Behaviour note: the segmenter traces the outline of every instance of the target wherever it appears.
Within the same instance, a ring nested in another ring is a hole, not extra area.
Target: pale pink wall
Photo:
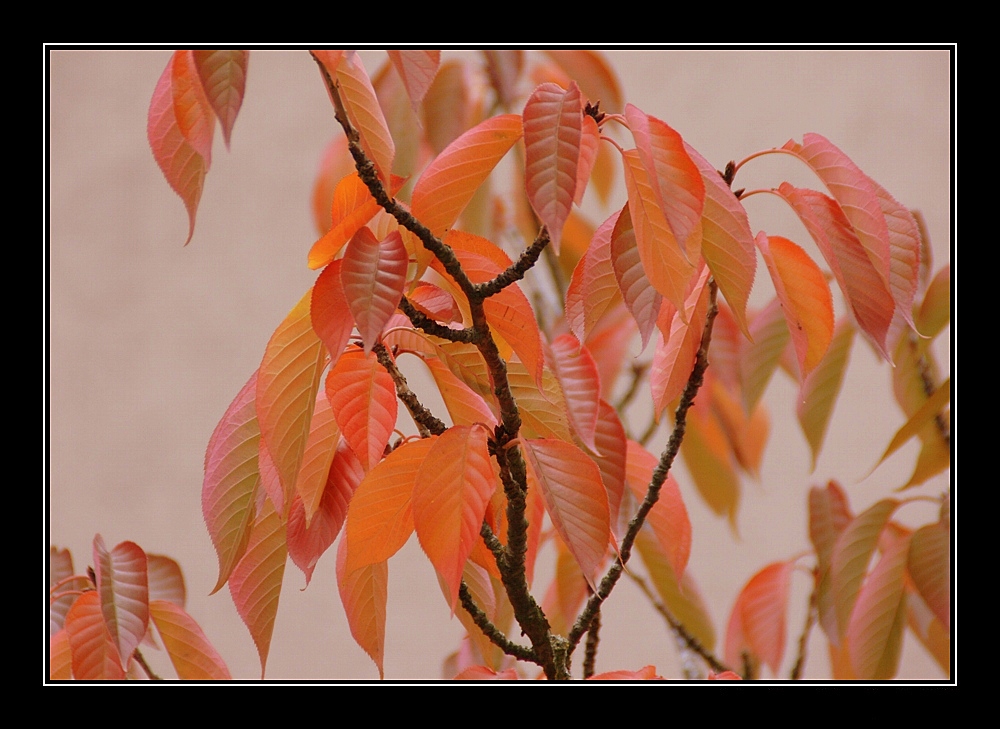
[[[304,51],[252,53],[247,94],[228,153],[217,140],[193,240],[183,249],[188,218],[151,158],[145,135],[148,102],[169,51],[54,51],[50,57],[49,423],[50,427],[48,524],[52,543],[72,549],[78,570],[90,563],[90,541],[98,531],[110,546],[125,539],[178,560],[187,576],[190,611],[221,652],[236,679],[259,677],[259,658],[226,590],[207,597],[217,575],[216,557],[201,516],[200,495],[204,449],[217,420],[258,363],[271,331],[315,279],[304,259],[315,236],[307,202],[320,152],[338,130],[314,64]],[[933,241],[936,267],[951,258],[950,57],[946,51],[643,51],[609,52],[631,103],[671,124],[716,167],[813,130],[830,138],[904,204],[923,211]],[[871,504],[907,479],[915,451],[909,446],[861,483],[904,417],[886,396],[890,369],[859,342],[820,464],[812,475],[805,443],[794,420],[794,389],[779,376],[769,389],[773,432],[760,483],[745,483],[736,540],[725,523],[711,515],[679,473],[695,527],[691,565],[722,636],[731,603],[743,582],[763,565],[808,548],[804,504],[808,487],[838,477],[857,509]],[[306,592],[302,574],[289,563],[267,670],[270,679],[376,679],[377,670],[350,637],[336,590],[332,552],[322,559]],[[413,540],[390,564],[386,678],[438,678],[444,656],[455,647],[462,628],[449,614],[426,560]],[[678,676],[673,643],[660,620],[625,579],[606,607],[599,670],[656,665],[663,674]],[[752,226],[812,246],[803,229],[773,199],[761,196],[747,200]],[[811,177],[783,159],[766,158],[740,172],[739,187],[775,186],[782,180],[815,185]],[[911,638],[903,654],[902,678],[939,678],[939,670]],[[789,617],[790,645],[804,621],[808,579],[797,575]],[[806,677],[829,676],[823,639],[813,635]],[[950,372],[949,336],[942,336],[936,350],[945,375]],[[927,522],[931,509],[912,506],[901,517]],[[937,495],[949,485],[945,475],[920,489]],[[770,286],[761,270],[755,301],[764,299]],[[384,54],[369,52],[364,59],[372,72]],[[145,651],[156,666],[165,667],[163,655]]]

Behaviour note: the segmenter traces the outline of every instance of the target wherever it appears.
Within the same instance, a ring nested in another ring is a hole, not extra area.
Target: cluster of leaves
[[[383,672],[388,561],[414,533],[439,576],[445,600],[470,634],[451,675],[512,677],[513,661],[536,663],[549,678],[567,678],[574,649],[587,636],[586,675],[592,676],[602,607],[637,547],[655,586],[648,592],[678,635],[722,678],[732,665],[752,676],[761,662],[777,672],[784,650],[784,615],[790,577],[801,557],[767,567],[750,580],[732,610],[722,663],[711,652],[716,635],[687,568],[692,528],[671,467],[679,450],[703,499],[716,513],[735,520],[741,473],[756,474],[767,441],[768,419],[759,398],[779,366],[800,384],[799,421],[816,458],[856,333],[895,365],[895,395],[910,419],[885,454],[913,435],[924,445],[909,487],[950,466],[946,383],[938,385],[928,345],[950,318],[947,267],[929,283],[929,258],[917,219],[828,140],[815,133],[717,170],[669,126],[623,100],[612,71],[591,51],[552,52],[532,62],[521,52],[484,52],[482,68],[425,51],[389,51],[389,63],[372,79],[354,51],[312,52],[342,129],[326,158],[313,203],[321,235],[307,255],[319,277],[273,333],[261,362],[218,423],[206,455],[202,509],[220,561],[216,590],[227,584],[265,666],[287,557],[310,579],[317,562],[343,532],[336,555],[339,588],[353,636]],[[829,639],[837,676],[892,677],[906,620],[947,670],[949,518],[910,532],[889,520],[902,501],[886,499],[855,517],[833,483],[810,496],[815,612]],[[237,51],[177,51],[156,87],[149,117],[149,140],[161,169],[187,206],[192,233],[217,118],[227,139],[244,91],[248,54]],[[767,192],[783,198],[806,226],[828,270],[788,238],[753,232],[740,199]],[[791,155],[813,170],[830,194],[783,183],[770,190],[730,190],[739,168],[765,152]],[[656,421],[672,420],[671,440],[657,458],[619,415],[645,381]],[[605,200],[620,168],[629,202],[593,229],[576,210],[589,186]],[[432,413],[409,387],[396,362],[407,354],[428,370],[448,413]],[[556,574],[540,604],[531,593],[536,555],[547,541],[556,549]],[[776,293],[770,305],[755,311],[747,306],[761,255]],[[653,355],[627,371],[626,353],[635,337]],[[399,402],[412,416],[417,436],[396,434]],[[841,290],[849,316],[836,323],[829,279]],[[505,188],[492,173],[503,161],[510,184]],[[653,679],[655,667],[619,676]],[[511,630],[528,637],[529,647],[507,638]]]
[[[93,565],[85,575],[74,573],[72,558],[68,550],[51,547],[49,557],[49,588],[50,678],[54,680],[80,680],[157,678],[140,653],[140,645],[166,651],[179,678],[185,680],[228,680],[230,676],[227,667],[195,621],[184,609],[186,591],[182,573],[176,562],[168,557],[146,553],[134,542],[122,542],[109,551],[98,534],[93,541]]]

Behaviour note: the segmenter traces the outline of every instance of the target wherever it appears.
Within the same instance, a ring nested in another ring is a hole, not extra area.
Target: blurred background
[[[218,573],[216,556],[200,512],[204,452],[214,426],[261,359],[269,335],[316,278],[305,257],[317,237],[309,200],[322,151],[340,130],[315,65],[304,49],[251,52],[246,96],[227,152],[218,134],[192,241],[183,247],[189,224],[183,204],[166,183],[145,141],[147,110],[154,87],[170,56],[170,50],[49,51],[48,442],[47,527],[50,544],[71,549],[78,573],[91,563],[91,542],[99,532],[109,547],[127,539],[180,562],[188,587],[188,610],[219,650],[236,680],[260,678],[258,653],[225,588],[209,597]],[[618,75],[625,100],[668,123],[716,167],[814,131],[829,138],[904,205],[922,211],[933,246],[935,271],[952,258],[951,56],[947,50],[608,50],[605,56]],[[911,442],[865,479],[905,417],[892,398],[890,367],[858,339],[816,470],[794,415],[795,386],[779,372],[765,396],[773,427],[759,482],[745,481],[736,531],[706,508],[680,468],[677,473],[695,529],[690,569],[715,620],[719,656],[732,603],[744,583],[763,566],[809,549],[805,501],[810,486],[838,479],[858,512],[907,481],[918,449]],[[377,668],[350,636],[335,582],[333,550],[320,560],[307,591],[302,573],[289,561],[265,677],[277,680],[378,680]],[[441,679],[444,658],[458,647],[463,628],[450,614],[432,569],[414,539],[390,562],[385,677],[392,680]],[[664,676],[680,677],[673,638],[664,622],[625,578],[605,605],[598,671],[655,665]],[[770,155],[741,169],[734,187],[775,187],[782,181],[819,186],[809,172],[786,156]],[[773,196],[761,195],[746,200],[753,230],[786,236],[816,254],[804,229]],[[778,676],[787,677],[806,615],[810,577],[799,571],[793,578],[785,664]],[[941,670],[912,636],[906,637],[899,679],[942,679]],[[830,678],[825,639],[817,628],[810,642],[805,678]],[[621,185],[607,209],[588,196],[584,213],[595,226],[626,201]],[[925,523],[935,518],[933,504],[914,504],[899,511],[901,522]],[[950,333],[939,336],[935,351],[944,378],[951,373]],[[764,303],[774,294],[761,265],[752,303]],[[936,497],[950,485],[946,472],[915,491]],[[146,649],[147,659],[165,675],[174,675],[164,655]],[[386,61],[384,52],[362,52],[370,75]],[[541,566],[535,579],[538,596],[548,587]],[[667,437],[661,430],[650,449],[657,454]]]

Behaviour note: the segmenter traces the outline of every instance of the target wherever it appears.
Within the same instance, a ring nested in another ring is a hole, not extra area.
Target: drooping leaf
[[[414,111],[418,109],[433,81],[440,63],[440,50],[387,50],[389,58],[402,80]]]
[[[740,480],[734,468],[731,452],[724,430],[712,410],[697,401],[687,414],[687,427],[681,455],[701,496],[716,515],[727,517],[733,530],[736,530],[736,516],[740,499]]]
[[[691,549],[692,531],[690,520],[677,483],[672,474],[668,474],[660,489],[658,499],[649,513],[646,522],[656,537],[662,550],[675,574],[676,580],[679,584],[685,573]],[[638,504],[643,503],[659,460],[637,442],[629,440],[627,446],[626,482]]]
[[[72,654],[72,676],[78,680],[121,680],[125,677],[118,651],[106,625],[101,606],[101,599],[97,591],[87,591],[78,597],[66,615],[65,629]]]
[[[176,57],[186,51],[177,51],[171,59],[156,85],[149,109],[147,127],[147,136],[154,158],[172,189],[182,198],[189,216],[189,231],[185,244],[189,243],[193,234],[195,219],[209,163],[185,136],[179,124],[174,108],[173,71]]]
[[[557,537],[554,541],[555,552],[555,572],[540,606],[550,622],[553,632],[564,635],[570,631],[581,608],[589,595],[590,589],[578,563],[562,539]]]
[[[493,427],[498,423],[497,418],[484,399],[454,374],[441,360],[434,358],[425,358],[424,361],[433,377],[454,425],[469,425],[480,423]]]
[[[340,88],[340,94],[352,126],[358,131],[362,148],[374,166],[384,186],[389,185],[395,149],[394,143],[370,80],[358,53],[353,51],[347,51],[341,59],[336,68],[336,80]]]
[[[402,239],[398,232],[392,232],[380,242],[368,228],[364,226],[353,236],[344,255],[341,276],[344,294],[362,339],[366,356],[377,341],[386,323],[395,311],[403,294],[408,258]]]
[[[543,373],[542,387],[538,386],[532,376],[517,358],[512,358],[508,363],[508,382],[522,419],[523,432],[530,437],[556,438],[568,442],[573,441],[564,395],[554,374],[546,367]]]
[[[352,635],[357,643],[374,661],[379,671],[380,678],[384,678],[383,662],[384,658],[388,571],[387,561],[383,560],[364,564],[351,571],[348,554],[348,539],[342,539],[338,549],[336,562],[338,587]]]
[[[796,352],[802,376],[807,376],[820,361],[828,348],[833,335],[834,319],[831,293],[821,270],[801,248],[789,240],[776,236],[768,236],[761,231],[755,240],[762,253],[781,305]]]
[[[196,69],[209,102],[221,125],[225,144],[229,146],[233,127],[244,97],[249,57],[249,51],[233,50],[193,50],[193,56]]]
[[[493,624],[497,616],[497,595],[493,587],[493,583],[487,570],[469,559],[464,566],[462,578],[474,602],[486,615]],[[494,670],[499,669],[504,659],[504,652],[489,640],[465,609],[459,609],[454,613],[465,629],[468,637],[486,665]],[[447,600],[449,597],[449,588],[439,573],[438,581]]]
[[[296,482],[294,494],[300,499],[303,508],[306,527],[310,524],[313,516],[316,512],[325,489],[330,468],[340,437],[340,431],[325,392],[319,392],[317,396],[301,466]]]
[[[746,308],[757,271],[757,254],[746,210],[713,166],[690,145],[685,142],[684,148],[697,167],[705,186],[705,205],[701,218],[701,251],[723,296],[732,308],[733,315],[742,332],[748,336]]]
[[[893,512],[900,504],[892,498],[879,501],[853,519],[837,538],[831,554],[831,586],[838,627],[838,637],[841,641],[846,634],[853,610],[873,552],[878,542],[878,538]],[[829,636],[832,643],[840,643],[833,636]]]
[[[941,668],[947,678],[951,678],[951,649],[950,630],[941,622],[924,602],[920,594],[912,590],[907,586],[906,600],[907,612],[907,623],[913,633]]]
[[[583,107],[579,88],[574,82],[565,90],[552,82],[537,87],[529,97],[523,112],[525,151],[525,181],[529,202],[538,217],[548,230],[554,251],[558,254],[562,230],[575,198],[582,137]]]
[[[350,573],[365,566],[385,561],[403,546],[414,529],[411,502],[416,475],[437,436],[406,442],[391,453],[366,474],[351,500],[348,512],[346,534],[348,553],[346,571]]]
[[[307,587],[319,559],[334,542],[346,519],[350,499],[365,475],[358,458],[341,436],[321,493],[321,499],[311,521],[307,521],[303,501],[299,498],[294,499],[288,518],[288,544],[289,556],[305,575]]]
[[[260,658],[263,679],[276,616],[287,555],[286,528],[280,514],[266,500],[254,525],[245,554],[233,571],[229,580],[229,589],[238,613],[252,636]]]
[[[521,115],[508,114],[490,118],[464,133],[445,148],[424,171],[414,187],[412,198],[412,214],[439,238],[452,226],[475,192],[499,161],[522,135]]]
[[[709,271],[707,267],[703,267],[701,274],[690,291],[682,311],[673,311],[667,306],[661,307],[658,323],[662,333],[662,338],[655,351],[649,376],[653,398],[654,416],[659,418],[668,405],[682,393],[692,372],[701,343],[708,304],[708,291],[707,282]]]
[[[143,550],[133,542],[122,542],[109,551],[98,533],[93,540],[93,557],[101,610],[108,630],[120,656],[122,670],[126,669],[131,656],[145,634],[149,618],[149,602],[147,568],[147,559]]]
[[[366,472],[372,469],[381,459],[396,422],[398,406],[394,384],[391,377],[378,361],[374,354],[365,355],[361,350],[351,350],[343,354],[335,367],[329,371],[326,381],[326,393],[341,432],[359,459]]]
[[[785,647],[787,606],[794,561],[772,563],[754,575],[742,589],[731,612],[725,644],[725,660],[731,665],[740,665],[742,651],[749,651],[752,657],[768,666],[775,675],[779,671]]]
[[[870,338],[884,357],[889,358],[886,340],[895,305],[886,285],[872,263],[839,204],[831,198],[816,191],[795,188],[788,183],[782,183],[778,191],[790,204],[804,224],[826,260],[859,326]]]
[[[171,65],[171,88],[173,97],[174,113],[179,128],[184,137],[205,161],[206,171],[211,163],[211,151],[214,134],[215,115],[200,78],[193,51],[188,49],[174,52]]]
[[[310,309],[312,294],[311,289],[300,300],[273,333],[265,350],[257,379],[256,406],[261,437],[274,464],[282,487],[283,500],[275,505],[280,512],[286,511],[295,486],[308,436],[322,371],[326,363],[326,349],[312,326]]]
[[[607,552],[611,536],[608,500],[598,468],[590,458],[575,445],[558,439],[521,439],[529,481],[529,488],[538,488],[544,497],[547,510],[554,526],[579,564],[588,584],[596,591],[596,579]]]
[[[951,320],[951,267],[948,263],[938,271],[928,286],[918,310],[915,321],[918,331],[925,337],[932,338],[939,334]]]
[[[464,565],[479,535],[488,502],[494,490],[494,476],[487,447],[489,433],[484,426],[453,426],[436,439],[415,477],[412,498],[413,523],[421,546],[449,589],[449,605],[454,612]]]
[[[587,100],[594,104],[600,103],[603,111],[619,112],[622,107],[622,97],[621,86],[613,70],[599,52],[587,49],[562,49],[544,51],[570,78],[578,83]]]
[[[643,166],[656,203],[662,213],[674,240],[688,262],[694,264],[700,256],[702,231],[701,222],[704,207],[705,187],[701,172],[689,155],[679,134],[660,119],[646,114],[631,104],[626,104],[625,116],[634,138],[639,158]]]
[[[816,465],[835,402],[839,395],[854,335],[854,328],[849,321],[843,321],[836,329],[827,352],[816,368],[805,377],[802,383],[796,409],[799,422],[812,453],[812,470]]]
[[[204,518],[217,553],[219,564],[219,576],[212,593],[218,591],[227,580],[236,564],[244,554],[255,515],[255,494],[260,483],[259,458],[260,433],[255,405],[257,377],[256,370],[228,408],[216,428],[209,442],[205,459],[205,476],[202,492],[202,509]]]
[[[598,466],[608,496],[610,521],[613,533],[615,532],[625,485],[627,454],[627,440],[625,431],[614,407],[605,401],[600,399],[598,416],[595,432],[595,441],[597,454],[594,459]]]
[[[889,236],[890,266],[888,285],[896,304],[897,315],[913,328],[912,307],[919,280],[921,252],[921,238],[918,226],[912,213],[898,202],[876,181],[870,180],[873,189],[878,198],[887,227]]]
[[[830,481],[825,488],[814,487],[809,490],[809,533],[817,558],[818,573],[816,586],[818,617],[821,626],[831,640],[839,640],[836,611],[832,589],[831,558],[836,540],[853,518],[846,496],[840,486],[835,481]]]
[[[776,297],[760,312],[753,317],[750,324],[752,343],[746,346],[739,360],[740,379],[744,398],[744,409],[749,412],[754,409],[767,386],[790,339],[790,334],[782,310],[780,300]]]
[[[918,435],[922,429],[934,420],[951,400],[950,376],[935,391],[913,414],[896,433],[875,467],[879,465],[912,438]]]
[[[53,600],[53,596],[60,593],[82,590],[93,587],[89,579],[83,577],[66,581],[55,592],[51,591],[56,585],[74,575],[72,557],[68,549],[59,549],[54,546],[50,546],[49,557],[49,585],[50,591],[49,614],[49,632],[50,638],[63,629],[66,615],[69,609],[77,598],[77,594],[65,594]]]
[[[584,115],[582,122],[579,161],[577,168],[576,190],[574,198],[574,203],[579,206],[582,202],[591,176],[599,159],[600,145],[600,130],[595,120],[590,115]]]
[[[916,530],[911,537],[907,562],[907,568],[915,586],[923,600],[946,629],[951,628],[951,551],[950,547],[951,535],[947,522],[941,521],[925,525]]]
[[[866,579],[858,595],[846,634],[847,647],[853,671],[860,680],[886,680],[895,677],[898,668],[902,645],[902,632],[906,622],[906,606],[904,582],[909,539],[897,538],[891,542],[888,548]]]
[[[556,338],[549,346],[553,358],[551,363],[566,399],[568,415],[576,433],[584,444],[593,452],[597,452],[595,437],[600,406],[600,381],[596,364],[589,352],[572,334],[564,334]]]
[[[578,339],[585,341],[601,318],[621,297],[615,278],[610,249],[611,235],[621,211],[612,214],[595,232],[589,247],[574,269],[566,294],[565,313],[571,329]]]
[[[891,262],[889,232],[879,199],[870,179],[839,149],[822,136],[812,133],[806,133],[801,145],[790,139],[783,148],[798,156],[809,165],[826,185],[834,199],[839,203],[882,281],[889,285]]]
[[[312,327],[325,346],[330,357],[330,366],[334,367],[345,348],[354,329],[354,321],[341,279],[342,260],[335,260],[330,263],[318,277],[313,287],[310,305],[310,315]]]
[[[483,112],[481,84],[469,64],[454,60],[448,60],[441,64],[423,102],[422,117],[427,139],[434,153],[439,154],[463,133],[480,120]]]
[[[625,304],[638,326],[642,341],[642,349],[646,348],[661,308],[662,296],[652,285],[645,274],[628,206],[626,206],[618,217],[611,235],[609,251],[615,279]]]
[[[708,390],[712,410],[724,432],[729,444],[732,454],[740,468],[756,478],[759,474],[763,454],[769,435],[769,418],[764,404],[759,404],[748,417],[737,395],[718,378],[707,374],[703,388]],[[717,342],[713,332],[713,345]]]
[[[493,669],[486,666],[470,666],[455,676],[453,680],[472,680],[476,681],[493,680],[518,680],[516,669],[510,668],[498,672]]]
[[[231,676],[222,658],[209,641],[200,627],[180,606],[165,600],[151,600],[149,607],[150,617],[157,628],[179,679],[184,680],[231,680]]]
[[[171,558],[161,555],[147,553],[148,592],[150,601],[157,600],[163,600],[174,604],[181,608],[185,608],[186,598],[186,589],[183,576],[180,567],[176,561]]]

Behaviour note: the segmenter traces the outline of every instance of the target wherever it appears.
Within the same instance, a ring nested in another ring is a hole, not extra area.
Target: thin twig
[[[585,656],[583,666],[583,677],[588,678],[594,675],[595,669],[597,651],[599,643],[601,622],[600,617],[600,610],[598,610],[592,620],[588,630],[585,648]]]
[[[798,649],[797,656],[790,673],[790,679],[794,681],[800,679],[804,668],[807,655],[807,647],[809,635],[815,623],[818,613],[818,591],[815,586],[811,593],[807,613],[806,621],[798,641]]]
[[[141,666],[148,676],[150,680],[160,681],[164,680],[152,670],[139,650],[135,648],[133,655],[137,663]]]
[[[475,623],[489,640],[507,654],[521,660],[537,664],[541,663],[533,650],[510,641],[505,634],[491,622],[489,618],[475,602],[464,580],[460,583],[459,598],[463,607],[469,614]]]
[[[446,425],[426,408],[408,386],[407,381],[394,362],[383,343],[374,344],[373,350],[379,362],[392,378],[395,385],[397,397],[403,402],[417,426],[421,437],[427,437],[431,435],[439,435],[447,429]]]

